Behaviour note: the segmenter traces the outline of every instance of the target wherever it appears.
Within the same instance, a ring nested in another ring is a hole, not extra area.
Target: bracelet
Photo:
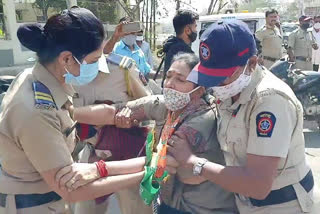
[[[100,177],[107,177],[108,175],[108,171],[106,167],[106,163],[102,160],[101,160],[97,162],[95,162],[95,164],[98,170]]]

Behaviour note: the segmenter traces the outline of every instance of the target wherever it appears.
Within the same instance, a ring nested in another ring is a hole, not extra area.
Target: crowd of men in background
[[[297,29],[289,35],[288,43],[286,47],[289,61],[295,63],[295,68],[305,70],[312,70],[317,71],[319,70],[320,56],[319,46],[320,42],[320,16],[315,16],[314,18],[303,15],[299,19],[299,28]],[[269,69],[276,61],[283,57],[284,53],[283,48],[283,33],[282,31],[278,12],[275,10],[266,11],[266,25],[255,33],[260,59],[260,63]]]

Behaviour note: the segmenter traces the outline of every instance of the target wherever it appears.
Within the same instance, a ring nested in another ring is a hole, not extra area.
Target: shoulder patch
[[[35,104],[36,108],[40,108],[47,109],[57,108],[53,98],[50,91],[45,85],[38,81],[36,81],[32,83],[33,88],[35,97]]]
[[[122,68],[126,69],[130,69],[133,65],[133,60],[131,58],[124,56],[113,53],[111,53],[107,56],[106,61],[119,66]]]
[[[262,112],[258,114],[256,118],[256,122],[257,136],[260,137],[269,137],[269,139],[272,135],[274,127],[276,123],[276,118],[273,113],[269,112]]]

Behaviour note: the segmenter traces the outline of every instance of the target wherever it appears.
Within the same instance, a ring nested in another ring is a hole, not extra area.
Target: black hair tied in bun
[[[17,35],[22,45],[37,53],[38,59],[41,64],[46,64],[52,62],[64,51],[70,51],[80,62],[85,56],[101,47],[104,37],[104,29],[100,20],[90,11],[84,8],[73,8],[69,10],[65,10],[61,13],[51,16],[43,27],[38,24],[31,24],[23,25],[17,30]]]
[[[45,36],[43,27],[39,24],[28,24],[20,26],[17,32],[17,36],[22,45],[31,50],[37,53],[41,52],[42,49],[45,48],[46,42],[46,36]]]

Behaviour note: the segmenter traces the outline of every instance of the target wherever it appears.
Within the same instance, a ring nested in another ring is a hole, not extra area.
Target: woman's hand
[[[90,164],[86,163],[73,163],[72,165],[64,167],[57,172],[56,177],[55,179],[58,184],[59,182],[59,187],[63,189],[68,189],[69,192],[94,181],[100,178],[100,175],[98,170],[95,164],[94,163]]]
[[[121,128],[132,128],[134,126],[140,125],[139,124],[138,120],[132,119],[132,110],[130,108],[126,107],[122,109],[115,115],[115,120],[114,120],[116,127]]]

